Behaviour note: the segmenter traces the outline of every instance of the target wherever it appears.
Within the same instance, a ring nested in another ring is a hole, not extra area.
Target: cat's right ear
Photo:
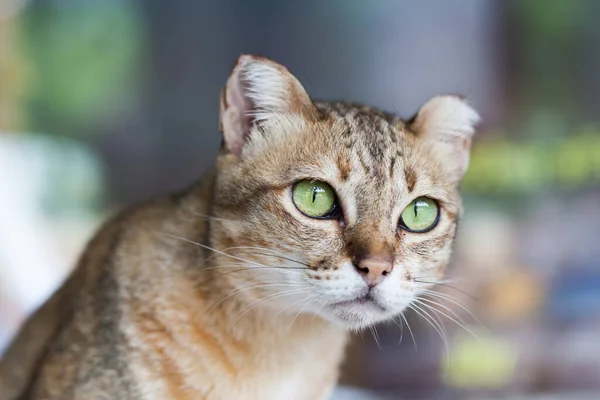
[[[302,113],[314,113],[314,106],[305,90],[299,82],[285,67],[266,58],[252,55],[241,55],[238,59],[225,86],[221,92],[220,111],[220,129],[224,137],[224,143],[228,150],[239,157],[242,153],[244,146],[248,141],[253,127],[279,114]]]
[[[418,135],[431,143],[434,154],[444,167],[450,180],[456,183],[460,182],[468,166],[471,143],[475,128],[480,119],[478,113],[461,97],[444,95],[432,98],[421,107],[417,114],[409,123],[410,129]]]

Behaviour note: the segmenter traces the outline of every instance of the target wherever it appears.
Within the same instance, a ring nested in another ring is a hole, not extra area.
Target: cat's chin
[[[356,299],[332,304],[327,307],[326,317],[350,330],[357,330],[365,328],[390,319],[397,313],[386,309],[378,303],[372,300]]]

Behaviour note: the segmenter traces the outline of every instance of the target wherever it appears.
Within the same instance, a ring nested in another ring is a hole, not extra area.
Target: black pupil
[[[415,218],[417,217],[418,209],[417,202],[414,202],[414,207],[413,205],[414,210],[414,214]]]
[[[313,191],[312,202],[314,203],[316,200],[317,193],[319,189],[315,186],[314,188],[313,186]]]

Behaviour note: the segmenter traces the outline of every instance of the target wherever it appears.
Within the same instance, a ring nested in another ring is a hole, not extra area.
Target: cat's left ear
[[[223,134],[226,147],[235,155],[240,156],[254,126],[262,123],[277,115],[298,113],[305,114],[315,114],[316,110],[306,91],[295,77],[282,65],[263,57],[252,55],[240,55],[221,94],[220,113],[220,129]]]
[[[422,139],[430,141],[432,149],[442,165],[448,172],[448,177],[452,182],[457,183],[461,180],[468,167],[472,137],[475,131],[475,126],[480,120],[479,114],[460,97],[449,96],[438,96],[431,99],[424,104],[409,124],[409,128]]]

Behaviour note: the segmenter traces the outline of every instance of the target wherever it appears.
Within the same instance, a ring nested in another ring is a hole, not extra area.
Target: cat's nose
[[[382,282],[385,278],[392,271],[393,267],[392,261],[385,258],[368,257],[353,263],[356,269],[368,285],[371,288]]]

